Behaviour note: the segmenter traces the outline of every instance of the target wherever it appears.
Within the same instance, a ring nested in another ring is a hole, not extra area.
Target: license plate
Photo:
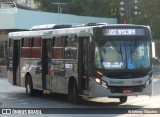
[[[133,90],[131,89],[123,89],[123,93],[126,94],[133,93]]]

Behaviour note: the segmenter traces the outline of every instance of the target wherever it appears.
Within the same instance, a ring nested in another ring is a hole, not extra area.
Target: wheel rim
[[[77,83],[73,82],[73,85],[70,90],[69,95],[69,101],[74,102],[72,103],[77,103],[77,97],[76,84]]]
[[[73,91],[73,86],[70,90],[69,95],[69,101],[73,102],[73,94],[74,96]]]
[[[123,103],[127,101],[127,97],[125,95],[124,97],[120,97],[120,102]]]
[[[26,87],[27,91],[27,92],[29,95],[31,91],[30,86],[29,80],[28,79]]]
[[[73,102],[76,103],[77,99],[76,89],[76,85],[74,81],[73,92]]]

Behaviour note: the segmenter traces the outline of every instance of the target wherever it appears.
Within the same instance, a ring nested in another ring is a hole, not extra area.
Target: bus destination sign
[[[129,36],[140,35],[144,35],[144,30],[140,29],[104,29],[102,32],[103,35],[106,36]]]

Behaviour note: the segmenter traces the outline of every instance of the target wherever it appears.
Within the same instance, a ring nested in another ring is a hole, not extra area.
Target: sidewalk
[[[0,78],[4,78],[5,77],[6,79],[7,75],[7,67],[5,66],[0,66]]]

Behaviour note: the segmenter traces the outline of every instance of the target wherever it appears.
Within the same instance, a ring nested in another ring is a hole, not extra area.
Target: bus
[[[11,84],[27,88],[25,92],[31,96],[36,95],[38,91],[49,94],[52,93],[56,93],[67,94],[71,103],[78,103],[82,99],[91,99],[101,97],[118,98],[121,103],[125,103],[128,96],[136,96],[141,95],[152,96],[152,55],[151,32],[149,27],[147,26],[128,24],[101,24],[90,24],[79,26],[63,26],[49,25],[49,30],[45,25],[32,28],[32,30],[28,31],[13,32],[9,33],[7,75],[8,80]],[[40,27],[40,30],[37,28]]]

